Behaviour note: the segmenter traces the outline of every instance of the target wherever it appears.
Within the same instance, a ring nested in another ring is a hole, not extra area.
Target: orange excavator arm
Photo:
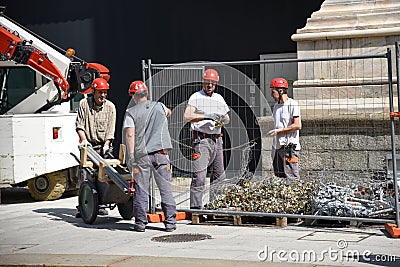
[[[21,39],[17,33],[10,32],[10,31],[3,27],[0,27],[0,60],[9,60],[13,61],[17,63],[29,65],[36,70],[46,76],[50,77],[54,82],[57,85],[63,90],[63,99],[67,98],[67,91],[69,88],[69,84],[64,76],[53,62],[49,59],[45,53],[34,47],[31,43]]]

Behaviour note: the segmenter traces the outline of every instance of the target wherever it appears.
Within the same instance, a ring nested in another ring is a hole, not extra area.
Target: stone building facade
[[[302,146],[301,159],[301,172],[303,177],[311,176],[325,177],[329,180],[347,178],[370,178],[377,175],[386,175],[386,156],[392,152],[391,137],[391,122],[389,116],[390,107],[387,62],[387,58],[368,58],[356,60],[308,61],[298,63],[298,79],[293,86],[293,98],[300,102],[302,118],[301,142]],[[388,47],[392,49],[393,82],[394,96],[393,100],[394,110],[398,111],[395,47],[396,42],[400,42],[400,0],[326,0],[318,11],[314,12],[304,27],[292,35],[292,40],[297,42],[297,59],[327,58],[386,54]],[[263,133],[263,171],[271,172],[270,146],[271,139],[265,136],[265,132],[271,128],[271,118],[263,117],[258,119]],[[399,145],[400,130],[396,129],[396,144]],[[398,119],[395,127],[399,128]]]

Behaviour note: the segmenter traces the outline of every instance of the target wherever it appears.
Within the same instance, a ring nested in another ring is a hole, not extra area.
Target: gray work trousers
[[[298,165],[299,151],[295,150],[291,147],[283,146],[280,148],[275,150],[275,153],[273,161],[273,167],[275,176],[283,178],[297,179],[300,178]]]
[[[205,183],[208,166],[211,166],[211,172],[210,185],[217,179],[225,179],[225,175],[223,159],[223,144],[222,137],[214,138],[207,138],[199,136],[194,138],[192,145],[192,179],[190,189],[190,209],[203,209],[203,195],[205,191]],[[214,196],[212,190],[210,190],[210,202]]]
[[[157,154],[148,155],[141,158],[136,161],[139,169],[139,173],[134,175],[135,184],[134,182],[135,191],[133,201],[134,216],[135,218],[135,224],[140,227],[144,227],[148,222],[147,217],[147,213],[149,206],[149,189],[151,173],[153,173],[155,180],[160,192],[161,200],[161,207],[165,217],[164,224],[168,227],[167,225],[176,225],[176,204],[172,192],[172,175],[170,169],[170,163],[169,156],[165,154]]]

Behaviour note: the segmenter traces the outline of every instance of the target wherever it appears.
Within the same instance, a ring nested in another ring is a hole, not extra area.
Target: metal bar
[[[178,209],[177,211],[183,212],[187,212],[197,214],[207,214],[230,215],[252,216],[259,217],[283,217],[292,218],[315,219],[331,220],[346,221],[358,221],[365,222],[386,223],[395,223],[395,220],[385,219],[362,218],[358,217],[349,217],[331,216],[313,215],[295,214],[275,213],[253,212],[235,211],[213,210]]]
[[[396,56],[395,60],[396,64],[396,68],[397,88],[398,106],[398,112],[400,112],[400,43],[396,41],[395,44],[395,48]]]
[[[146,81],[146,65],[145,60],[142,60],[142,81]]]
[[[380,58],[386,58],[386,54],[375,54],[373,55],[358,56],[338,57],[329,57],[315,58],[293,59],[288,59],[266,60],[242,61],[237,61],[215,62],[190,62],[171,64],[152,64],[151,67],[161,67],[182,66],[213,66],[226,64],[227,65],[240,65],[249,64],[247,65],[256,64],[266,64],[279,63],[302,62],[328,61],[341,60],[357,59]],[[151,62],[148,66],[150,67]]]
[[[397,163],[396,148],[395,137],[396,139],[395,130],[395,124],[394,117],[390,117],[391,125],[391,136],[392,156],[393,178],[393,185],[395,193],[396,220],[397,227],[400,228],[399,201],[398,189],[397,174]],[[389,96],[390,112],[394,112],[393,96],[392,75],[392,67],[391,50],[389,47],[387,50],[388,78],[389,92]]]
[[[105,166],[105,172],[116,185],[119,188],[125,193],[127,194],[128,193],[129,183],[111,166],[99,155],[98,154],[92,147],[88,146],[87,149],[88,155],[93,162],[98,166],[100,162],[104,164]]]
[[[149,206],[150,212],[150,213],[154,214],[156,212],[155,189],[155,185],[154,176],[153,172],[151,172],[150,179],[150,189],[149,202],[150,208]],[[148,85],[150,93],[149,96],[149,100],[152,100],[153,98],[152,81],[152,75],[151,68],[152,66],[151,59],[148,59]]]

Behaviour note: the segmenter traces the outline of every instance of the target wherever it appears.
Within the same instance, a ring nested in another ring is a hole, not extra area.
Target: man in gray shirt
[[[129,93],[136,105],[126,110],[123,127],[128,155],[127,164],[130,172],[134,174],[135,184],[135,192],[133,201],[135,224],[131,229],[143,233],[148,222],[147,216],[149,193],[149,184],[151,172],[153,172],[156,183],[160,191],[161,199],[161,207],[165,215],[165,219],[164,223],[166,231],[170,232],[176,230],[176,204],[172,194],[172,188],[171,184],[172,178],[168,151],[172,149],[171,139],[169,134],[167,117],[171,115],[171,110],[165,107],[162,103],[148,100],[148,89],[142,81],[133,81],[130,87]]]

